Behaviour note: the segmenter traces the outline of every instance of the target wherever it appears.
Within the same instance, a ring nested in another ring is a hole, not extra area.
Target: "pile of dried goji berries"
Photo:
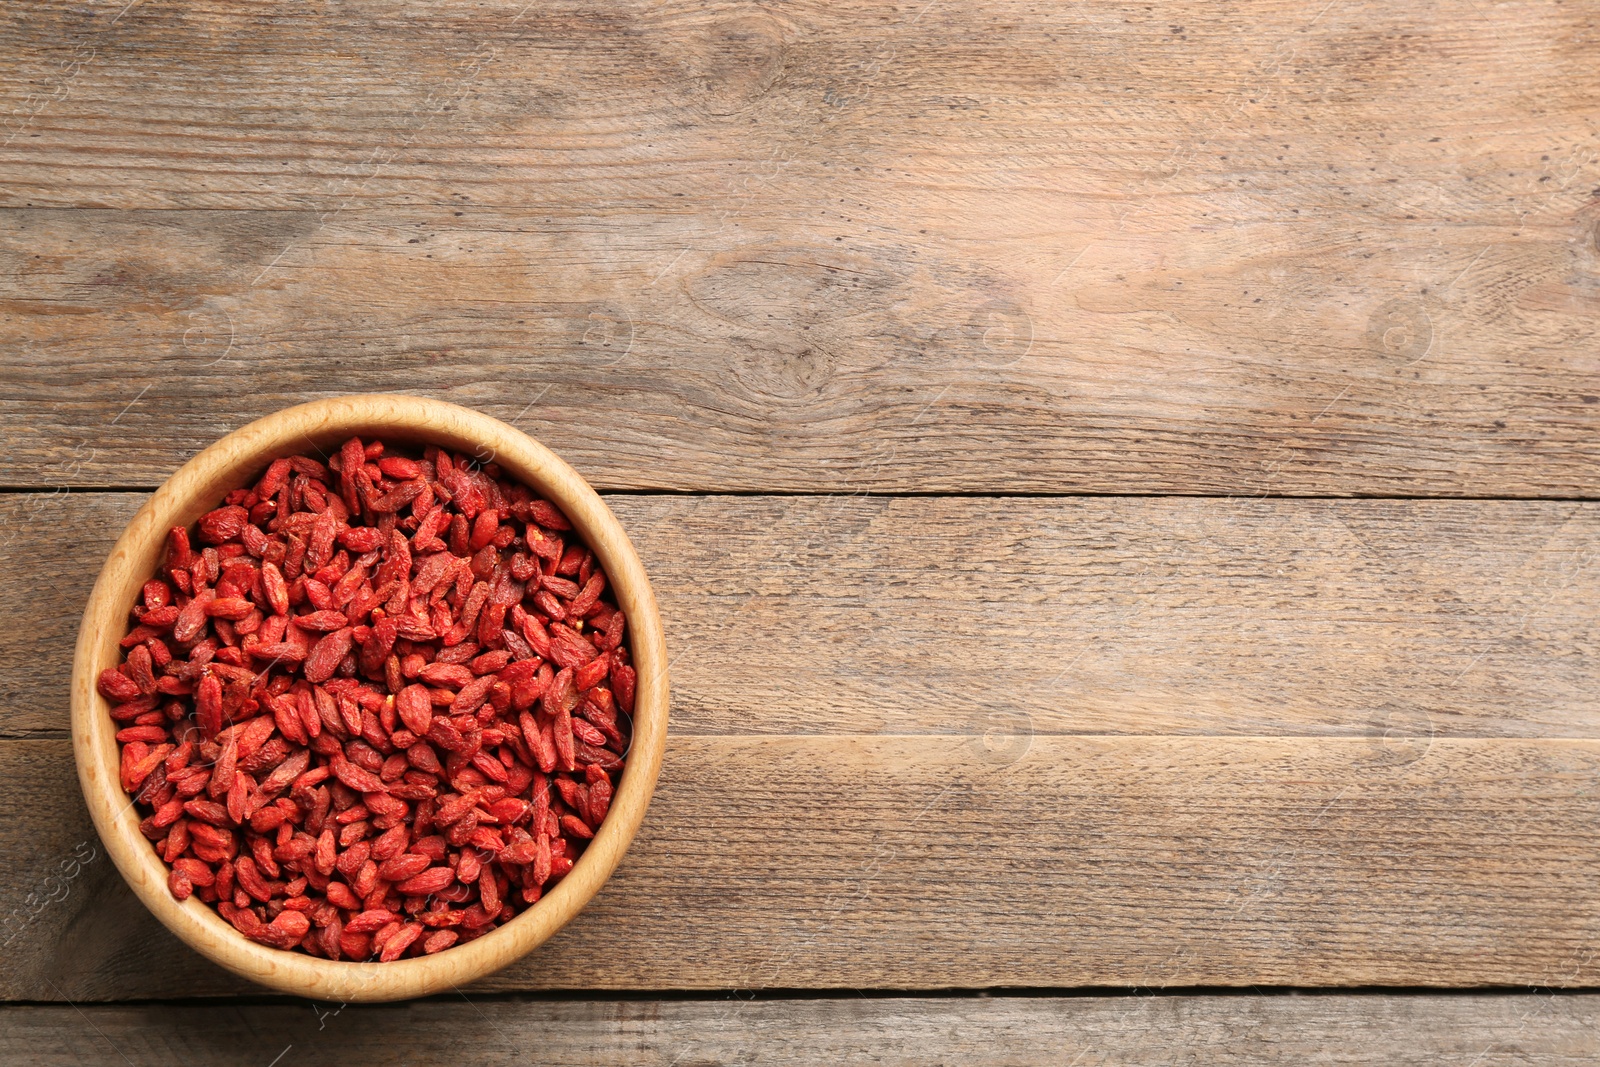
[[[501,473],[430,446],[411,457],[353,438],[327,464],[302,456],[276,459],[254,486],[233,491],[191,531],[173,528],[161,574],[145,584],[121,666],[103,671],[97,683],[121,729],[121,784],[148,815],[139,826],[170,868],[171,893],[212,903],[235,928],[256,942],[331,959],[386,961],[433,952],[476,938],[507,921],[567,873],[606,816],[629,742],[636,677],[624,641],[624,623],[596,558],[557,508]]]

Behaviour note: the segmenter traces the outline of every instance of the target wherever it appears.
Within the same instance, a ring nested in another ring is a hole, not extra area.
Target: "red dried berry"
[[[198,897],[252,941],[336,959],[391,960],[438,952],[488,931],[534,903],[569,870],[607,816],[627,745],[636,681],[623,638],[626,626],[596,560],[558,509],[500,473],[431,447],[414,456],[396,454],[379,441],[349,440],[327,466],[304,455],[275,459],[252,488],[233,491],[194,528],[170,530],[163,569],[140,589],[121,667],[104,670],[95,682],[119,728],[121,785],[146,812],[140,826],[169,867],[168,885],[175,898]]]
[[[226,506],[214,510],[202,516],[198,522],[200,540],[204,543],[212,545],[220,545],[238,537],[249,520],[249,513],[242,506]]]

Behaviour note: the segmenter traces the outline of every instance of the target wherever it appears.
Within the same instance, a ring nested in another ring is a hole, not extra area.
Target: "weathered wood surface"
[[[1076,733],[1600,737],[1600,669],[1594,658],[1600,590],[1600,504],[1567,502],[1142,499],[698,497],[612,495],[609,500],[641,553],[661,604],[673,663],[673,731],[694,734],[981,732],[992,718],[1045,734]],[[84,601],[105,554],[143,497],[141,493],[0,495],[0,736],[65,730],[68,656]]]
[[[288,402],[349,390],[422,390],[518,421],[607,488],[1593,497],[1600,425],[1593,338],[1600,308],[1598,69],[1588,54],[1597,16],[1583,5],[1260,0],[1242,4],[1009,3],[594,6],[489,4],[352,4],[290,12],[260,3],[28,3],[0,12],[1,188],[0,229],[0,485],[153,486],[200,443]],[[189,210],[49,211],[50,207]]]
[[[613,885],[551,945],[468,994],[529,991],[1371,984],[1595,986],[1600,924],[1600,744],[1595,647],[1600,291],[1600,12],[1540,2],[955,3],[420,4],[40,0],[0,12],[0,488],[150,487],[215,436],[287,403],[336,392],[418,390],[480,408],[529,429],[602,487],[835,496],[613,496],[655,580],[675,648],[675,732],[654,813]],[[87,1001],[255,993],[187,951],[140,908],[100,851],[79,800],[64,732],[66,650],[90,581],[137,494],[0,494],[0,913],[7,916],[0,998],[86,1003],[0,1009],[0,1059],[260,1060],[255,1034],[288,1031],[294,1060],[364,1062],[398,1034],[425,1059],[458,1054],[439,1034],[480,1033],[503,1060],[543,1041],[552,1062],[888,1061],[1550,1063],[1595,1059],[1593,998],[1431,997],[708,1002],[478,1000],[339,1014],[349,1046],[326,1043],[306,1007],[96,1007]],[[862,496],[903,493],[1216,494],[1209,499]],[[1546,500],[1305,501],[1292,496],[1541,497]]]
[[[1600,903],[1600,741],[1434,740],[1426,744],[1344,739],[1033,737],[995,732],[982,736],[673,737],[653,807],[620,870],[588,909],[544,947],[470,990],[886,988],[1255,985],[1596,985]],[[192,954],[144,911],[94,845],[64,740],[0,741],[0,912],[11,917],[0,999],[83,1001],[248,993],[251,989]]]
[[[861,1067],[978,1063],[999,1067],[1164,1067],[1277,1063],[1389,1067],[1509,1067],[1589,1067],[1595,1060],[1600,1022],[1600,998],[1593,995],[1384,995],[1347,996],[1146,996],[1059,998],[924,998],[691,1001],[560,1001],[472,997],[379,1007],[314,1004],[23,1006],[0,1009],[0,1061],[48,1066],[121,1061],[133,1066],[187,1063],[260,1067],[281,1050],[284,1063],[330,1067],[453,1062],[467,1052],[475,1063],[655,1067],[683,1064],[808,1064]]]
[[[1596,15],[1580,5],[1354,0],[1320,6],[1273,0],[1216,5],[1190,0],[1155,7],[1095,0],[1060,6],[1020,0],[935,4],[856,0],[841,3],[583,4],[356,2],[294,11],[266,2],[39,3],[8,8],[0,36],[13,58],[3,77],[8,203],[51,206],[348,208],[415,203],[610,208],[669,205],[678,211],[801,203],[816,212],[819,188],[834,188],[841,203],[886,212],[981,193],[1044,216],[1071,193],[1114,220],[1127,201],[1218,192],[1210,178],[1229,177],[1238,207],[1284,192],[1390,227],[1426,231],[1428,210],[1470,223],[1496,200],[1491,218],[1514,222],[1525,206],[1559,200],[1536,163],[1586,163],[1587,114],[1600,99],[1586,46]],[[1385,183],[1468,194],[1415,205],[1411,220],[1385,210],[1402,201]],[[1032,236],[1031,220],[1013,213],[1012,237]]]

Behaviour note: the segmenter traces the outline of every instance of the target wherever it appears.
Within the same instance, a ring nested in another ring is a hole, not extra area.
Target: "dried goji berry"
[[[253,487],[232,491],[190,529],[171,529],[162,571],[145,582],[131,608],[123,662],[95,679],[119,729],[121,783],[143,810],[140,826],[169,867],[168,888],[179,899],[197,895],[252,941],[336,959],[394,959],[437,952],[481,935],[539,899],[574,863],[609,811],[626,744],[637,681],[624,640],[627,625],[596,559],[558,508],[501,474],[431,446],[411,455],[352,437],[327,465],[305,455],[274,459]]]

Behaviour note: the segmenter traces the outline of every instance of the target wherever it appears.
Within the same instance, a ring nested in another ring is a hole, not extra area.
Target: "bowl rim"
[[[126,526],[106,559],[87,602],[75,647],[70,696],[73,749],[83,796],[97,831],[118,870],[147,908],[185,943],[232,972],[273,989],[329,1002],[379,1002],[426,995],[465,984],[506,966],[548,939],[589,902],[615,869],[641,823],[653,793],[665,747],[670,689],[661,620],[647,576],[625,530],[593,488],[565,462],[529,435],[485,414],[447,402],[405,394],[357,394],[322,399],[276,411],[219,438],[184,464],[148,499]],[[139,814],[120,784],[120,757],[108,704],[95,687],[100,670],[121,662],[120,640],[128,630],[128,609],[163,557],[167,531],[217,507],[226,491],[249,484],[272,458],[334,446],[353,435],[444,446],[492,462],[560,507],[599,559],[628,622],[630,650],[638,679],[629,759],[607,817],[571,871],[540,901],[488,935],[437,954],[385,963],[333,961],[250,942],[198,897],[179,902],[167,890],[168,868],[138,829]]]

